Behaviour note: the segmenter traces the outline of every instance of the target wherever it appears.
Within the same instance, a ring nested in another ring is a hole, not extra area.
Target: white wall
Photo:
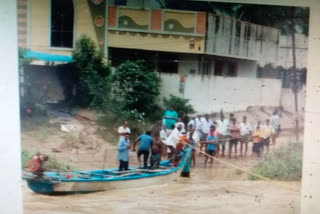
[[[0,117],[2,122],[0,125],[0,134],[1,138],[0,149],[0,168],[2,171],[0,178],[1,188],[0,195],[1,203],[0,214],[23,214],[21,179],[22,175],[21,166],[21,154],[19,101],[18,53],[17,20],[17,1],[4,1],[4,0],[0,2],[0,48],[0,62],[1,66],[0,79],[0,98],[2,102],[0,106]]]
[[[275,107],[280,105],[281,84],[280,80],[268,79],[264,79],[233,77],[228,78],[212,76],[189,75],[185,77],[185,88],[183,94],[179,92],[180,74],[167,74],[161,73],[160,76],[162,80],[161,95],[163,97],[171,94],[184,97],[185,98],[190,99],[190,102],[198,113],[207,113],[218,112],[223,108],[224,111],[238,111],[245,110],[249,106],[273,106]]]
[[[280,39],[280,43],[279,56],[278,60],[277,65],[280,65],[286,68],[289,68],[293,66],[292,47],[292,41],[291,36],[281,36]],[[308,47],[308,37],[302,34],[297,34],[295,35],[296,39],[296,64],[297,68],[305,68],[307,67]]]
[[[281,107],[282,105],[284,109],[291,112],[295,112],[294,95],[292,89],[288,88],[283,88],[281,92]],[[306,88],[304,85],[301,90],[298,93],[298,108],[299,112],[304,112],[305,104],[306,92]]]
[[[278,57],[279,39],[280,31],[277,29],[254,24],[240,21],[226,17],[216,16],[212,14],[208,14],[208,36],[206,46],[206,53],[222,56],[227,56],[237,58],[265,61],[269,63],[275,63]]]

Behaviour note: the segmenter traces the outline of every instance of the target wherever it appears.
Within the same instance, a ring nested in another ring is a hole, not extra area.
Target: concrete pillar
[[[18,51],[17,43],[18,41],[17,34],[17,2],[14,0],[0,0],[0,63],[1,67],[0,72],[0,119],[1,117],[0,132],[1,139],[0,146],[0,164],[1,174],[0,179],[1,189],[0,193],[1,203],[1,213],[9,213],[22,214],[22,199],[21,176],[20,128],[19,105]]]
[[[320,213],[320,190],[319,186],[320,182],[320,133],[319,129],[320,119],[320,63],[319,59],[320,41],[320,31],[318,25],[320,18],[320,2],[314,2],[310,10],[310,17],[309,48],[308,63],[307,86],[306,112],[305,123],[304,151],[303,158],[303,173],[301,197],[301,214]]]

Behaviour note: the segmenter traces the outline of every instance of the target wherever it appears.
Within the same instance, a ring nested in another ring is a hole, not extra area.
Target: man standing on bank
[[[118,130],[119,136],[119,140],[121,140],[127,132],[128,133],[130,134],[131,132],[130,128],[128,126],[128,122],[126,121],[124,121],[123,126],[120,126]]]
[[[240,140],[239,138],[240,144],[240,156],[246,156],[248,148],[248,142],[250,141],[252,132],[252,127],[250,123],[248,122],[247,121],[247,117],[245,116],[243,116],[243,120],[240,124]],[[244,154],[243,151],[243,143],[245,147],[244,150]]]
[[[123,170],[127,171],[128,170],[129,162],[129,155],[130,145],[129,138],[130,134],[129,133],[125,133],[123,138],[121,139],[120,140],[118,146],[118,151],[119,167],[119,171],[123,171]]]

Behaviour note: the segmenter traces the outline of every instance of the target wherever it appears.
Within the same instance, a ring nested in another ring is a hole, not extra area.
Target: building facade
[[[93,39],[101,51],[116,65],[126,56],[130,59],[142,58],[149,61],[155,65],[157,71],[169,73],[210,75],[236,77],[256,77],[257,63],[259,59],[272,63],[276,61],[278,54],[280,32],[276,29],[270,28],[202,12],[160,9],[160,5],[155,1],[83,0],[19,0],[20,4],[26,6],[20,10],[21,18],[19,24],[21,31],[20,37],[21,47],[26,47],[33,51],[43,53],[70,56],[76,41],[82,34],[86,34]]]
[[[189,99],[199,113],[218,111],[223,108],[229,111],[245,110],[249,106],[280,106],[281,80],[271,80],[257,79],[258,62],[275,64],[279,56],[279,49],[280,31],[276,29],[203,12],[162,9],[157,1],[93,0],[19,0],[20,15],[19,24],[21,31],[21,46],[30,49],[36,57],[56,63],[56,61],[67,62],[71,60],[72,51],[77,40],[84,34],[90,37],[112,65],[116,66],[126,60],[144,59],[154,66],[155,71],[159,72],[163,82],[161,90],[162,97],[172,94],[182,96]],[[271,91],[274,96],[269,96]],[[204,96],[198,96],[200,92]],[[66,59],[61,56],[70,57]],[[245,84],[250,83],[250,87]]]

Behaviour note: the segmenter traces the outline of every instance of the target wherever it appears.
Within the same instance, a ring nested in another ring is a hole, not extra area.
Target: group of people
[[[148,160],[151,151],[150,164],[152,169],[159,168],[159,166],[163,149],[163,142],[161,141],[159,133],[152,137],[151,135],[151,131],[146,131],[146,133],[138,137],[133,143],[133,147],[132,151],[136,151],[135,149],[137,142],[141,142],[137,152],[138,159],[140,168],[142,167],[141,158],[143,155],[143,168],[146,169],[148,168]],[[129,166],[129,152],[131,147],[130,140],[131,129],[128,126],[128,124],[126,120],[123,125],[119,127],[118,132],[120,136],[118,147],[119,171],[127,171]]]
[[[174,111],[174,107],[172,105],[166,112],[164,116],[163,127],[161,138],[171,146],[174,144],[174,138],[176,143],[179,135],[175,128],[177,124],[181,125],[183,130],[187,127],[189,133],[193,133],[194,138],[196,142],[200,142],[199,147],[201,152],[205,147],[205,152],[211,156],[220,155],[224,157],[226,152],[226,148],[228,148],[227,154],[230,159],[234,148],[234,156],[237,157],[238,150],[238,146],[240,143],[240,156],[246,156],[248,152],[248,146],[249,142],[253,142],[252,152],[252,156],[261,157],[261,152],[265,149],[268,153],[270,144],[275,144],[280,131],[280,111],[278,110],[274,111],[271,117],[266,119],[263,121],[258,121],[254,124],[247,121],[247,117],[244,115],[239,123],[232,112],[227,120],[221,111],[219,119],[212,121],[208,114],[201,116],[194,116],[188,123],[184,124],[178,116],[178,114]],[[206,155],[204,165],[206,165],[208,156]],[[192,160],[195,164],[195,155]],[[173,136],[170,135],[174,132]],[[213,160],[211,159],[211,164]]]
[[[204,166],[206,166],[208,161],[208,156],[213,156],[220,155],[224,158],[226,148],[228,148],[228,158],[231,158],[234,147],[234,157],[237,157],[238,147],[240,143],[240,156],[246,156],[248,152],[248,146],[249,142],[253,142],[252,155],[256,157],[260,157],[263,150],[269,151],[269,145],[275,143],[280,130],[280,115],[279,111],[275,111],[271,117],[262,122],[258,120],[256,124],[249,123],[246,116],[242,116],[242,121],[239,123],[231,112],[227,120],[221,111],[219,120],[213,121],[207,114],[203,116],[194,116],[191,120],[182,122],[173,106],[171,106],[165,113],[163,118],[162,129],[159,133],[155,133],[152,138],[150,130],[133,142],[133,152],[137,142],[141,141],[137,154],[139,163],[141,168],[141,156],[143,156],[143,167],[147,169],[149,155],[151,151],[150,164],[151,168],[158,168],[162,156],[168,154],[168,159],[170,159],[173,166],[177,166],[179,162],[179,155],[186,145],[196,148],[199,144],[200,154],[205,147],[205,157]],[[119,157],[120,163],[119,170],[127,170],[128,166],[130,145],[129,140],[130,130],[126,121],[119,129],[120,138],[119,145]],[[191,157],[193,167],[196,163],[195,149],[193,149]],[[213,165],[213,158],[210,158],[210,164]]]
[[[269,146],[271,143],[275,144],[275,143],[280,131],[280,117],[279,112],[275,111],[272,116],[264,121],[259,121],[258,120],[256,124],[252,124],[247,121],[247,117],[243,116],[241,122],[238,122],[232,113],[229,115],[229,119],[225,119],[223,113],[220,113],[220,118],[213,122],[207,114],[203,117],[195,117],[190,120],[189,125],[196,126],[198,131],[200,134],[200,142],[206,142],[200,144],[200,151],[204,145],[210,143],[215,142],[214,144],[216,148],[214,153],[221,155],[223,158],[225,155],[225,150],[228,143],[228,157],[231,158],[233,147],[234,149],[234,156],[237,157],[238,148],[238,144],[240,144],[240,156],[246,156],[248,152],[248,143],[253,141],[253,147],[252,154],[255,156],[260,157],[262,151],[265,147],[267,152],[269,151]],[[214,133],[210,132],[214,129]]]
[[[185,145],[191,142],[195,145],[198,140],[198,138],[192,139],[192,133],[188,133],[188,137],[182,122],[178,122],[177,115],[171,114],[173,115],[168,115],[164,118],[170,121],[163,121],[171,125],[171,129],[166,130],[166,128],[162,130],[151,135],[151,131],[147,131],[136,139],[133,143],[132,147],[132,151],[136,151],[136,144],[140,141],[140,145],[137,151],[138,162],[140,167],[145,169],[149,169],[148,161],[150,155],[150,168],[155,169],[159,168],[162,155],[163,156],[168,155],[168,158],[171,162],[172,166],[176,166],[179,164],[181,153],[184,149]],[[129,164],[129,152],[131,148],[130,139],[131,130],[128,126],[128,122],[126,120],[123,125],[119,127],[118,132],[120,136],[118,147],[119,171],[124,171],[128,170]],[[162,125],[165,127],[167,125]],[[143,157],[143,161],[141,160]]]

